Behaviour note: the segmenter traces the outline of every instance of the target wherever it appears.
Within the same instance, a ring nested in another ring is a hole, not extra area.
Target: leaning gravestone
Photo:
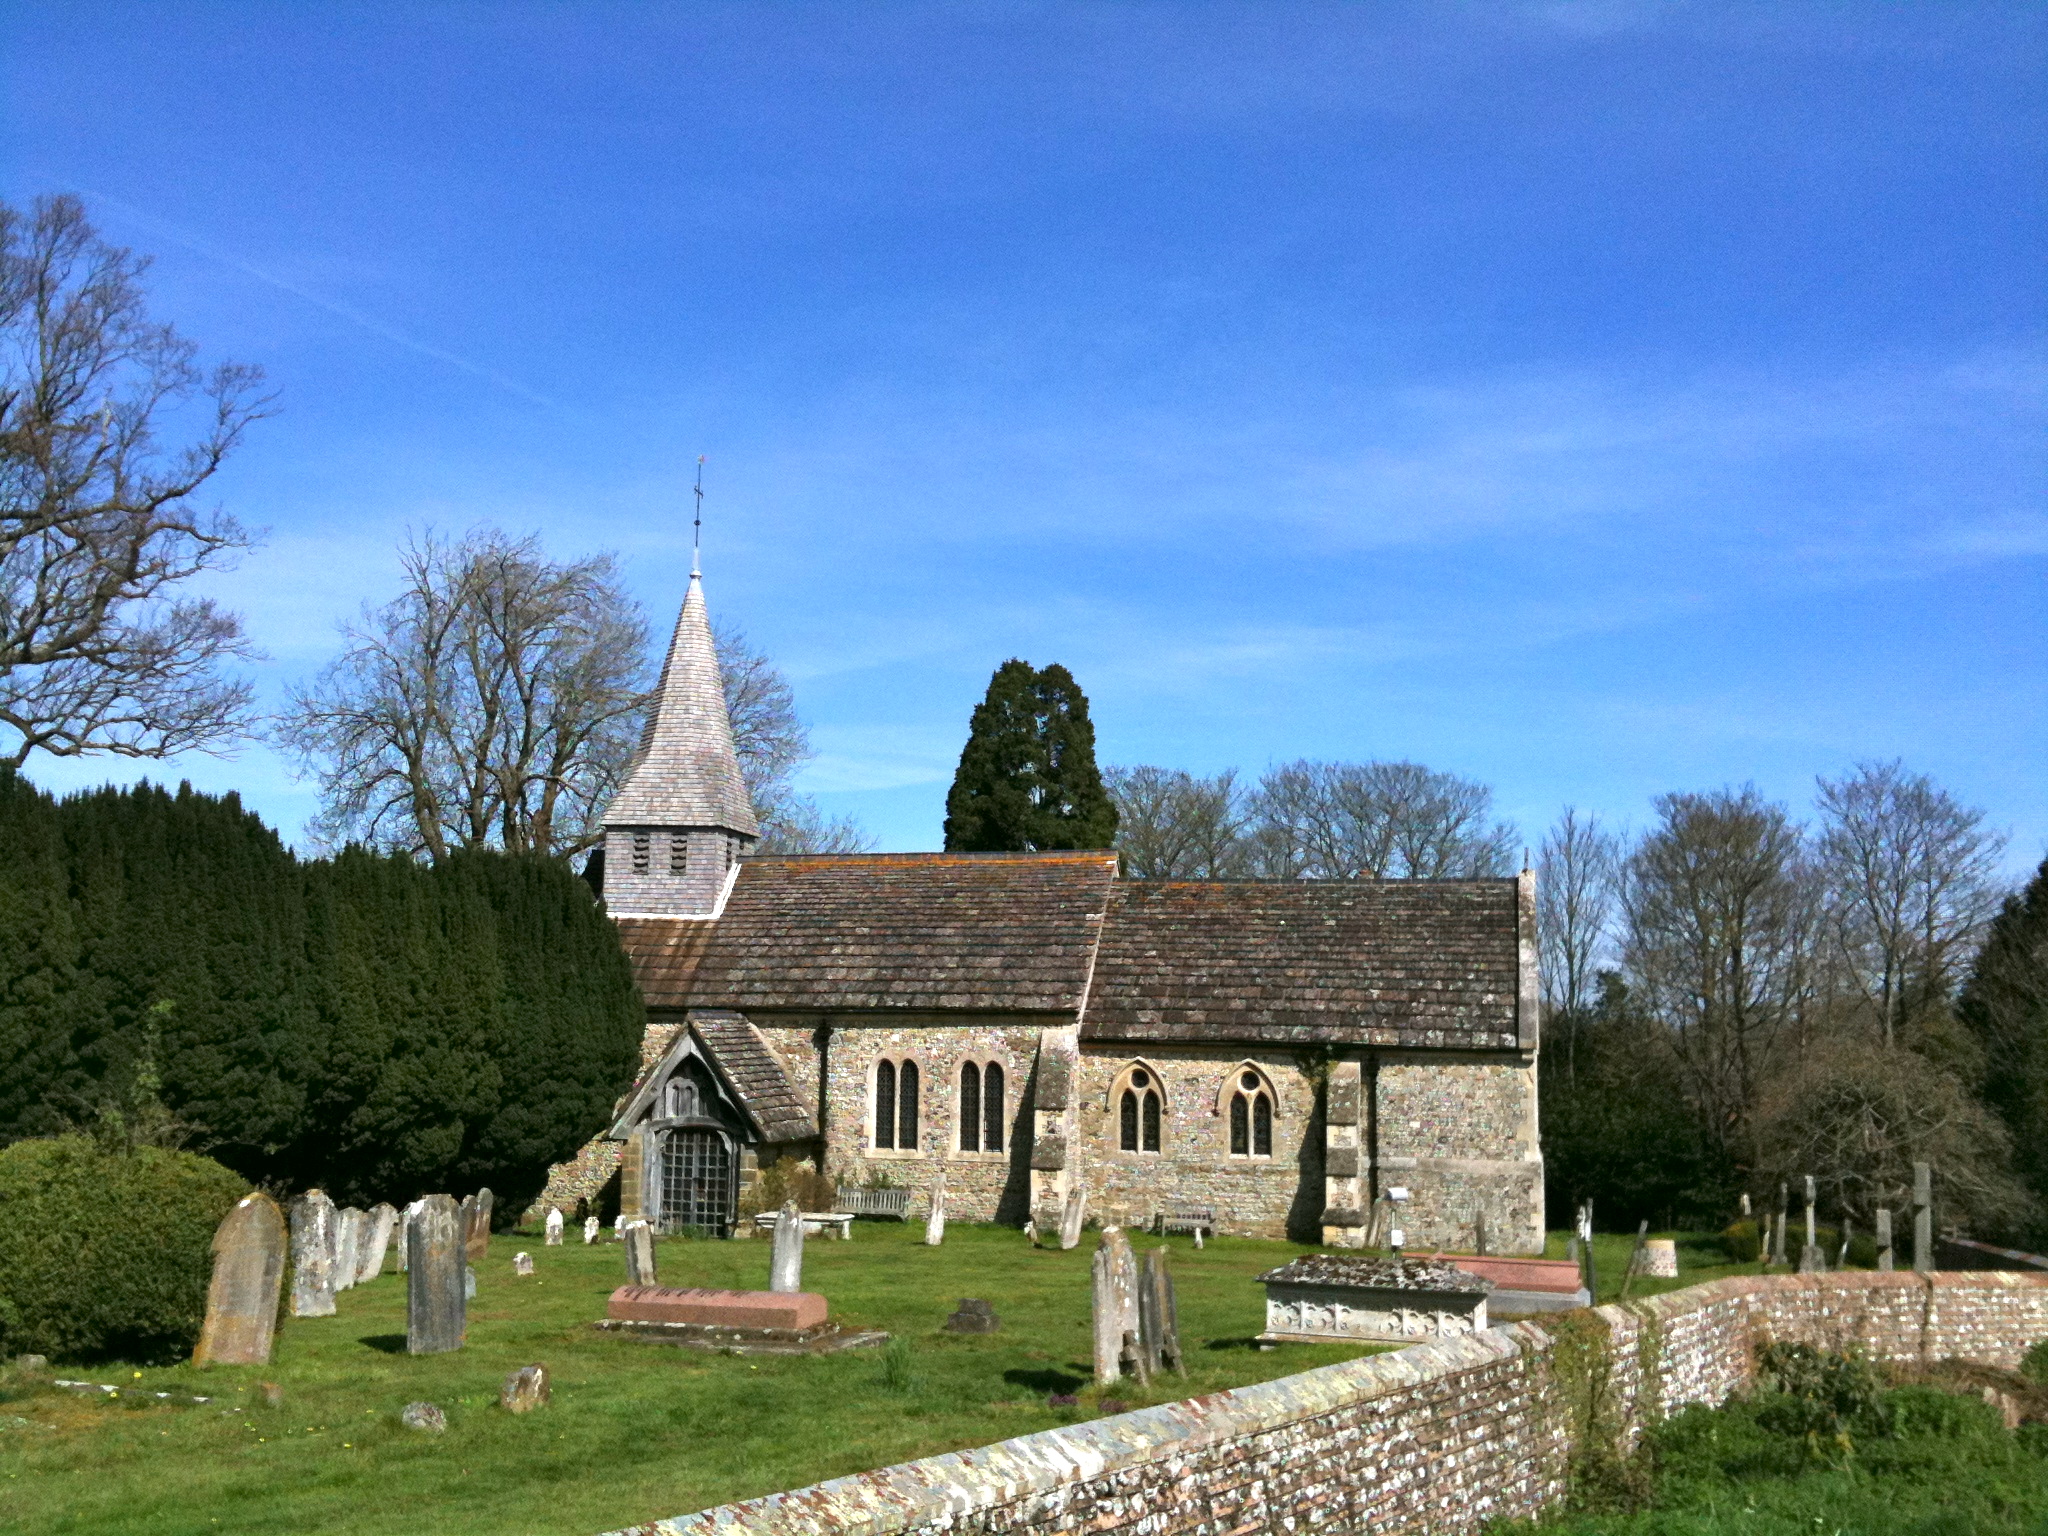
[[[1086,1201],[1085,1189],[1077,1185],[1068,1192],[1062,1213],[1059,1235],[1059,1243],[1062,1250],[1070,1250],[1078,1246],[1084,1222]]]
[[[544,1246],[561,1246],[563,1242],[564,1219],[562,1213],[558,1208],[550,1207],[544,1222]]]
[[[358,1284],[380,1277],[383,1271],[398,1218],[395,1209],[387,1203],[380,1203],[367,1213],[357,1269]]]
[[[771,1263],[770,1292],[795,1293],[802,1291],[801,1276],[804,1236],[804,1226],[795,1204],[792,1200],[785,1204],[778,1214],[774,1230]]]
[[[1137,1346],[1139,1325],[1136,1263],[1130,1244],[1121,1229],[1112,1226],[1103,1230],[1092,1265],[1094,1365],[1097,1384],[1108,1385],[1119,1379],[1128,1364],[1142,1381],[1149,1379]]]
[[[396,1256],[394,1267],[397,1273],[405,1273],[407,1269],[407,1247],[405,1235],[412,1217],[423,1204],[423,1199],[416,1199],[408,1204],[399,1214],[394,1226],[393,1246]]]
[[[407,1351],[415,1355],[452,1351],[462,1346],[466,1329],[465,1265],[459,1208],[449,1196],[436,1194],[423,1200],[406,1225],[408,1314]]]
[[[335,1251],[335,1207],[325,1192],[315,1190],[294,1201],[290,1213],[290,1245],[293,1270],[292,1291],[292,1315],[299,1317],[329,1316],[335,1313],[333,1282]]]
[[[286,1253],[286,1224],[274,1201],[259,1191],[243,1198],[221,1223],[213,1240],[213,1264],[204,1323],[193,1357],[194,1365],[268,1363],[271,1353]]]
[[[1186,1375],[1178,1335],[1177,1298],[1168,1263],[1169,1251],[1162,1247],[1145,1254],[1138,1284],[1139,1339],[1142,1356],[1148,1370],[1155,1375],[1168,1367]]]
[[[642,1220],[628,1223],[624,1231],[624,1241],[628,1285],[658,1285],[655,1251],[651,1226]]]
[[[332,1283],[335,1291],[339,1292],[353,1287],[357,1278],[364,1213],[355,1207],[344,1208],[337,1213],[335,1258]]]
[[[491,1189],[483,1188],[476,1193],[471,1222],[466,1239],[468,1258],[472,1264],[480,1263],[488,1257],[494,1199]]]
[[[934,1180],[930,1197],[930,1205],[924,1242],[929,1246],[940,1246],[943,1242],[945,1227],[945,1176],[942,1170]]]

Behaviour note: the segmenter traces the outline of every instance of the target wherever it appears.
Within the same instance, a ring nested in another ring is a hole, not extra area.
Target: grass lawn
[[[1636,1298],[1737,1275],[1751,1276],[1767,1272],[1757,1263],[1736,1264],[1729,1260],[1716,1233],[1666,1231],[1647,1234],[1652,1237],[1675,1239],[1679,1273],[1678,1279],[1654,1279],[1638,1276],[1629,1286],[1629,1298]],[[1633,1234],[1594,1234],[1593,1245],[1598,1293],[1595,1301],[1603,1304],[1620,1300],[1622,1283],[1636,1239]],[[1545,1258],[1565,1259],[1570,1232],[1559,1231],[1548,1234]],[[1793,1271],[1782,1266],[1770,1272],[1785,1274]]]
[[[922,1246],[922,1224],[859,1222],[852,1243],[814,1239],[806,1245],[805,1286],[828,1296],[836,1322],[883,1328],[910,1344],[909,1370],[889,1371],[879,1348],[819,1358],[738,1358],[601,1336],[588,1327],[624,1274],[620,1245],[543,1247],[537,1235],[498,1236],[479,1274],[464,1350],[416,1359],[403,1353],[405,1279],[391,1274],[339,1296],[337,1317],[289,1321],[270,1367],[71,1368],[56,1375],[125,1385],[119,1400],[11,1386],[0,1403],[0,1531],[218,1536],[228,1533],[592,1533],[1093,1417],[1102,1412],[1089,1380],[1089,1266],[1095,1235],[1073,1252],[1034,1251],[1014,1229],[951,1224],[942,1249]],[[1200,1252],[1174,1238],[1170,1239],[1190,1376],[1113,1394],[1132,1407],[1255,1382],[1371,1352],[1361,1347],[1296,1345],[1261,1353],[1248,1342],[1263,1325],[1263,1294],[1252,1277],[1303,1250],[1288,1243],[1220,1238]],[[766,1286],[768,1243],[670,1240],[658,1245],[664,1283],[744,1288]],[[535,1361],[553,1373],[553,1406],[520,1417],[496,1407],[504,1376]],[[991,1300],[1003,1327],[993,1336],[948,1336],[939,1327],[963,1295]],[[416,1398],[440,1404],[450,1425],[440,1437],[402,1428],[399,1411]],[[162,1391],[214,1396],[211,1405],[172,1407],[135,1394]],[[515,1279],[511,1255],[532,1252],[537,1275]],[[1048,1395],[1079,1391],[1080,1407],[1051,1409]],[[260,1382],[281,1387],[281,1405],[266,1407]]]

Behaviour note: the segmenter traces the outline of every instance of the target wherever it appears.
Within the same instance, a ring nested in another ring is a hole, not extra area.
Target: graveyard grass
[[[1104,1395],[1134,1407],[1243,1385],[1370,1353],[1369,1347],[1293,1345],[1259,1353],[1249,1341],[1263,1327],[1263,1294],[1253,1277],[1307,1249],[1285,1242],[1138,1237],[1136,1248],[1171,1248],[1189,1376],[1098,1392],[1090,1382],[1089,1269],[1096,1233],[1072,1251],[1035,1250],[1013,1229],[951,1223],[941,1249],[922,1245],[923,1223],[857,1222],[854,1242],[807,1241],[804,1284],[828,1296],[837,1323],[888,1330],[900,1345],[815,1358],[725,1357],[601,1335],[589,1327],[624,1276],[619,1243],[545,1248],[538,1233],[498,1234],[482,1264],[465,1349],[441,1356],[406,1356],[404,1277],[391,1273],[339,1296],[336,1317],[287,1320],[270,1367],[72,1368],[55,1374],[122,1386],[114,1401],[0,1378],[0,1531],[156,1536],[244,1533],[594,1533],[1099,1416]],[[766,1285],[770,1243],[671,1240],[657,1245],[663,1283],[744,1288]],[[1738,1272],[1706,1237],[1680,1235],[1681,1281],[1637,1282],[1636,1295]],[[550,1368],[553,1405],[518,1417],[496,1406],[503,1379],[532,1362]],[[989,1299],[1003,1326],[992,1336],[950,1336],[940,1326],[961,1296]],[[1597,1238],[1602,1301],[1616,1294],[1633,1239]],[[446,1435],[403,1429],[398,1414],[413,1399],[435,1402],[449,1415]],[[161,1406],[155,1391],[214,1397],[208,1406]],[[536,1275],[514,1278],[513,1254],[532,1253]],[[265,1406],[261,1382],[282,1388],[281,1405]],[[1052,1393],[1077,1393],[1076,1407],[1048,1407]]]

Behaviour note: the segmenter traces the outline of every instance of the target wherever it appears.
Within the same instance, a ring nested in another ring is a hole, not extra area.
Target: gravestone
[[[1267,1343],[1328,1340],[1414,1342],[1469,1335],[1487,1329],[1487,1300],[1494,1282],[1447,1262],[1310,1253],[1257,1277],[1267,1290],[1267,1327],[1260,1340]]]
[[[533,1364],[509,1374],[501,1389],[500,1406],[510,1413],[522,1414],[547,1404],[550,1399],[550,1384],[548,1371],[543,1364]]]
[[[1880,1208],[1875,1213],[1875,1224],[1877,1255],[1876,1267],[1879,1272],[1893,1272],[1895,1268],[1895,1258],[1892,1228],[1892,1211],[1888,1208]]]
[[[460,1208],[450,1196],[436,1195],[425,1198],[407,1223],[408,1354],[427,1354],[451,1351],[462,1347],[466,1330],[466,1270]]]
[[[1823,1273],[1828,1269],[1824,1255],[1817,1241],[1816,1216],[1816,1186],[1814,1177],[1809,1175],[1804,1178],[1805,1214],[1805,1237],[1798,1269],[1800,1274]]]
[[[329,1196],[316,1189],[294,1201],[290,1211],[290,1244],[293,1269],[291,1315],[298,1317],[332,1316],[335,1312],[333,1277],[335,1253],[335,1209]]]
[[[951,1314],[943,1326],[944,1331],[962,1334],[989,1334],[999,1330],[999,1321],[990,1303],[984,1299],[961,1298],[955,1313]]]
[[[550,1207],[544,1223],[544,1246],[559,1246],[563,1245],[564,1219],[562,1213],[558,1208]]]
[[[1178,1336],[1177,1297],[1169,1266],[1169,1251],[1162,1246],[1144,1255],[1138,1288],[1140,1345],[1147,1369],[1154,1375],[1169,1367],[1184,1377],[1186,1373]]]
[[[243,1198],[221,1223],[213,1239],[213,1264],[204,1323],[193,1357],[194,1365],[267,1363],[270,1359],[287,1246],[285,1222],[274,1201],[259,1191]]]
[[[534,1263],[531,1254],[523,1251],[515,1254],[513,1261],[516,1276],[526,1277],[534,1275]]]
[[[924,1241],[927,1246],[940,1246],[943,1242],[945,1226],[945,1177],[942,1170],[934,1180],[930,1197],[930,1205]]]
[[[770,1291],[777,1293],[796,1293],[802,1290],[801,1280],[804,1234],[804,1227],[794,1201],[785,1203],[779,1213],[775,1224],[771,1257]]]
[[[363,1232],[364,1212],[350,1206],[337,1212],[336,1229],[337,1235],[336,1254],[333,1272],[333,1288],[337,1292],[351,1288],[357,1283]]]
[[[358,1284],[377,1278],[382,1274],[398,1218],[396,1210],[387,1203],[380,1203],[367,1213],[365,1231],[358,1268]]]
[[[1059,1236],[1060,1247],[1063,1251],[1070,1250],[1078,1246],[1083,1228],[1086,1202],[1085,1188],[1077,1185],[1068,1192],[1062,1213]]]
[[[591,1216],[585,1219],[583,1227],[583,1241],[587,1246],[597,1242],[601,1229],[601,1223],[598,1217]]]
[[[1917,1160],[1913,1165],[1914,1174],[1913,1193],[1913,1270],[1918,1273],[1932,1273],[1934,1266],[1932,1212],[1931,1205],[1931,1164]]]
[[[476,1194],[466,1235],[467,1260],[472,1264],[482,1263],[488,1256],[494,1198],[491,1189],[482,1188]]]
[[[1092,1263],[1094,1363],[1096,1382],[1103,1386],[1114,1382],[1129,1368],[1143,1383],[1149,1379],[1138,1345],[1139,1332],[1137,1266],[1131,1246],[1120,1227],[1104,1228]]]
[[[407,1249],[405,1234],[411,1218],[423,1204],[423,1200],[417,1199],[408,1204],[399,1214],[395,1224],[392,1247],[395,1256],[394,1268],[399,1274],[407,1271]]]
[[[631,1285],[652,1286],[658,1283],[652,1227],[644,1221],[633,1221],[624,1228],[624,1242],[627,1283]]]
[[[422,1401],[415,1401],[406,1405],[401,1414],[401,1423],[406,1428],[433,1433],[444,1433],[447,1428],[445,1413],[437,1405]]]

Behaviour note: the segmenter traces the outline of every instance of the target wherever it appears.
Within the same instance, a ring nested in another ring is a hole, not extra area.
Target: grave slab
[[[1267,1326],[1260,1343],[1350,1341],[1411,1343],[1472,1334],[1487,1328],[1487,1301],[1494,1282],[1449,1263],[1434,1260],[1380,1259],[1359,1255],[1309,1254],[1259,1276],[1267,1291]]]

